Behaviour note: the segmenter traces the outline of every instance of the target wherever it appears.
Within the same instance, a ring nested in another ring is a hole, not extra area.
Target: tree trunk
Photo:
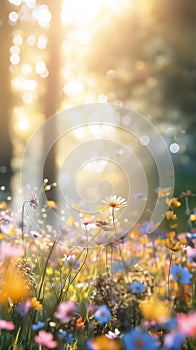
[[[9,49],[11,45],[11,27],[8,22],[9,5],[7,0],[0,0],[0,23],[1,21],[0,30],[1,44],[0,67],[0,73],[1,71],[0,79],[0,187],[5,185],[6,189],[4,192],[0,191],[0,200],[6,199],[9,194],[11,194],[11,188],[10,184],[12,173],[11,165],[12,151],[12,147],[9,130],[10,118],[11,111],[10,98],[10,90],[9,57],[10,59]]]
[[[60,71],[61,65],[60,58],[62,41],[61,40],[61,23],[60,12],[61,8],[59,4],[52,0],[48,1],[49,10],[52,14],[52,19],[50,24],[50,28],[48,34],[48,52],[49,58],[48,63],[49,75],[47,79],[47,91],[44,97],[45,101],[45,105],[44,110],[46,118],[50,117],[56,113],[59,106],[60,98]],[[53,145],[46,159],[44,167],[44,178],[48,178],[50,184],[56,180],[56,158],[55,160],[56,150],[55,145]],[[47,148],[48,144],[52,146],[52,140],[54,136],[56,128],[55,121],[54,122],[51,129],[46,132],[44,136],[44,153]],[[47,193],[46,192],[47,198],[55,200],[56,195],[55,190],[54,188]]]

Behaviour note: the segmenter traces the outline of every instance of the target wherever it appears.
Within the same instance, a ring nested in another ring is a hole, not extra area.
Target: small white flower
[[[31,235],[36,239],[38,239],[42,238],[42,237],[41,233],[40,233],[36,231],[31,231]]]
[[[123,207],[127,206],[127,202],[124,197],[120,196],[118,196],[115,194],[114,194],[102,201],[103,203],[108,205],[110,207],[114,209],[119,209]]]
[[[115,339],[119,337],[120,336],[120,332],[116,327],[114,332],[109,331],[107,335],[106,333],[106,337],[110,338],[111,339]]]

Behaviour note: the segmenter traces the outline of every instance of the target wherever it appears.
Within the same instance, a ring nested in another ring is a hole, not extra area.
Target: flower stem
[[[106,271],[107,275],[109,275],[109,271],[108,258],[108,244],[106,244],[106,253],[105,257]]]
[[[112,220],[115,233],[117,233],[116,229],[115,220],[114,213],[114,209],[112,206]]]
[[[45,278],[47,268],[49,260],[51,256],[55,246],[56,245],[56,241],[54,241],[49,252],[44,268],[44,269],[41,281],[40,286],[37,297],[38,301],[39,300],[42,290]]]
[[[171,251],[170,255],[169,264],[168,279],[168,300],[172,299],[170,297],[170,283],[169,282],[170,278],[170,274],[172,261],[173,251]]]
[[[67,295],[68,291],[70,286],[76,278],[82,269],[85,264],[87,260],[88,253],[89,247],[88,249],[89,245],[89,241],[87,229],[85,229],[87,242],[86,248],[82,250],[81,254],[79,255],[81,255],[84,250],[86,250],[84,259],[81,265],[76,273],[72,279],[69,279],[69,282],[66,290],[64,294],[65,295]]]
[[[193,229],[192,224],[189,218],[190,214],[190,210],[189,205],[188,197],[185,197],[186,212],[187,218],[187,227],[189,231],[190,229],[190,233],[192,233]]]
[[[24,254],[25,259],[26,257],[26,250],[25,245],[24,230],[24,216],[26,203],[28,203],[28,201],[24,201],[22,207],[22,220],[21,225],[22,241],[23,248]]]

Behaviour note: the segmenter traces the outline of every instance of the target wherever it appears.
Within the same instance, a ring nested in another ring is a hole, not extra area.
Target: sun
[[[69,25],[70,23],[75,24],[80,26],[85,23],[95,20],[100,13],[104,14],[105,13],[110,12],[118,13],[120,9],[131,6],[132,0],[89,0],[64,0],[62,4],[61,13],[62,24]]]

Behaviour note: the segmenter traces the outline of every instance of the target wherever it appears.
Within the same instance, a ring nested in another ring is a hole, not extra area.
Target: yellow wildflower
[[[191,214],[189,218],[190,221],[192,222],[196,221],[196,215],[195,214]]]
[[[28,282],[26,278],[19,273],[18,272],[14,267],[9,267],[7,271],[6,270],[1,279],[1,280],[0,303],[5,304],[7,304],[9,300],[10,301],[14,303],[17,303],[27,298],[29,294],[29,291],[27,287],[28,286]],[[13,278],[14,275],[14,280]]]
[[[43,309],[43,307],[39,301],[38,301],[36,297],[33,297],[31,300],[32,309],[37,310],[38,310],[38,311]]]
[[[178,251],[182,249],[185,244],[186,246],[186,238],[182,238],[181,240],[175,240],[174,238],[176,234],[173,230],[172,232],[169,233],[169,237],[163,240],[158,240],[158,243],[162,244],[167,248],[170,250],[174,251]]]
[[[168,220],[177,220],[177,216],[173,211],[169,210],[165,213],[165,218]]]
[[[143,302],[140,303],[140,308],[142,313],[145,318],[149,320],[153,320],[157,322],[163,322],[167,321],[170,317],[171,316],[171,312],[167,304],[157,299],[150,299],[152,300],[147,300]]]
[[[169,207],[173,209],[180,207],[182,203],[177,199],[179,198],[174,197],[170,199],[168,198],[166,198],[166,205],[167,203]]]
[[[57,209],[57,205],[55,201],[51,200],[49,200],[48,199],[47,204],[51,209]]]

